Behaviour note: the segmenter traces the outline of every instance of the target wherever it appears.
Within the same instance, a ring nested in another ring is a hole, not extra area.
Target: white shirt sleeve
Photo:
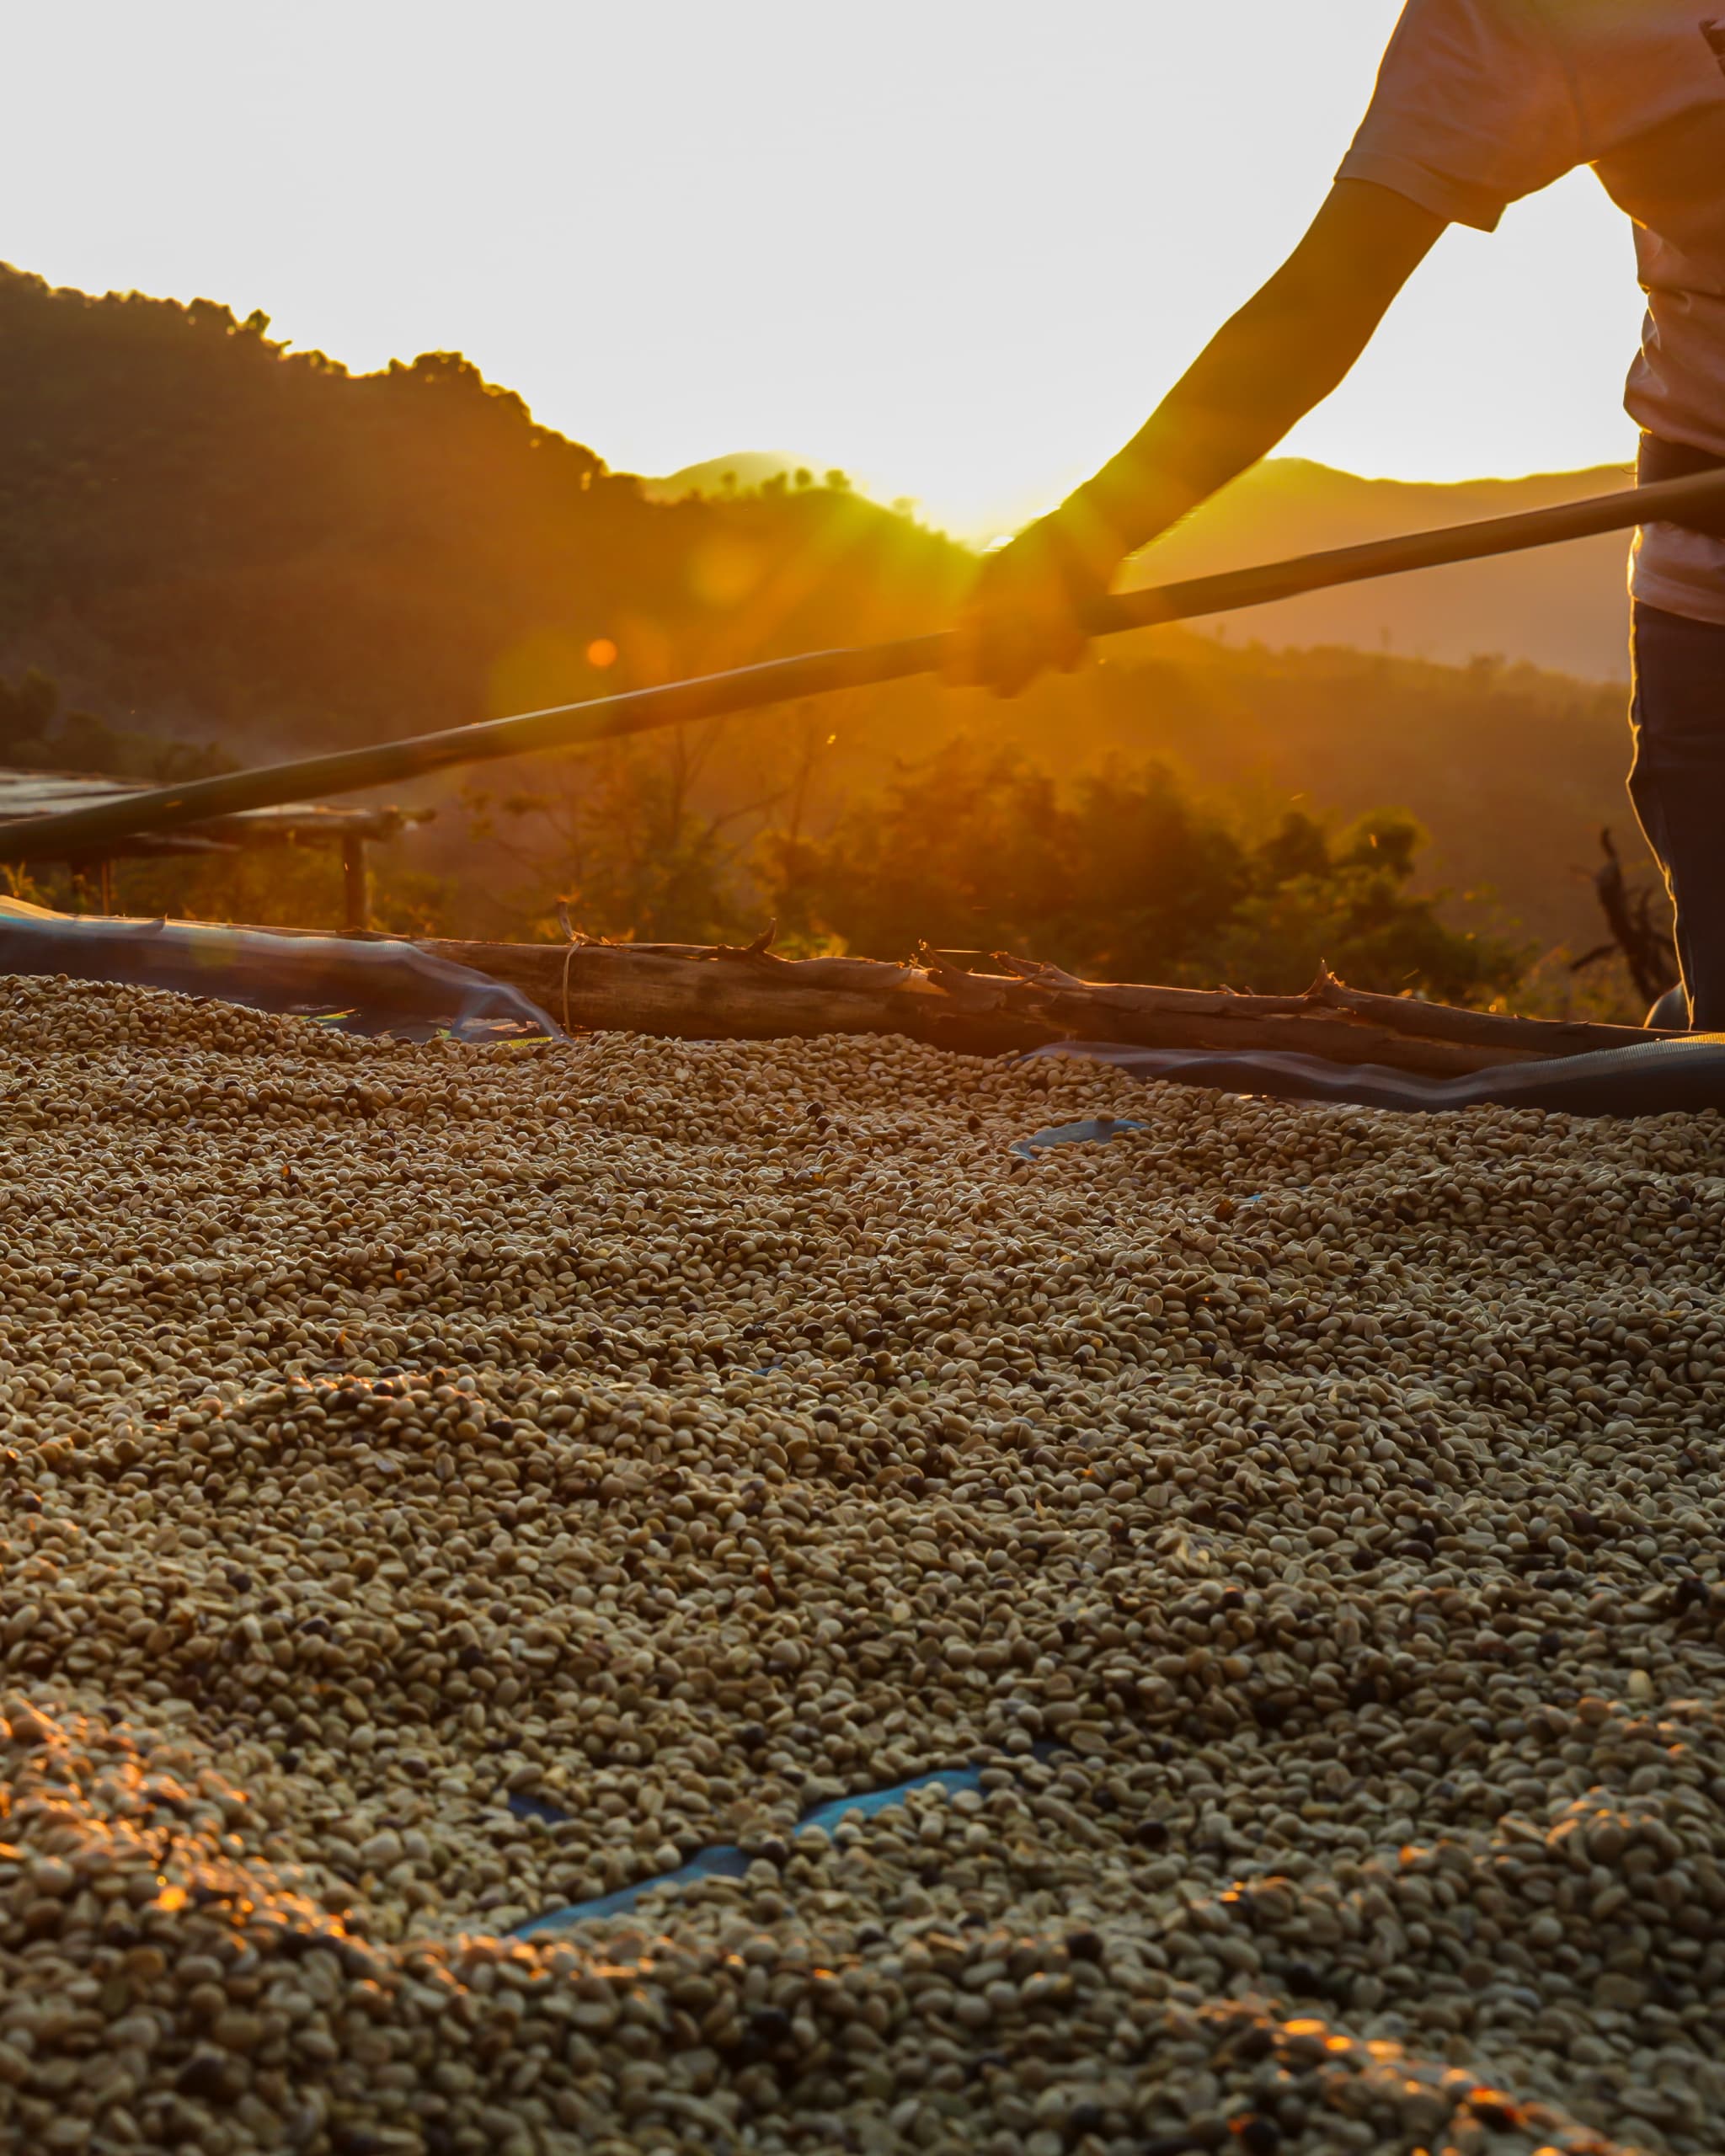
[[[1375,99],[1337,178],[1373,182],[1400,194],[1447,221],[1493,231],[1509,203],[1545,187],[1588,159],[1574,88],[1566,59],[1536,0],[1408,0],[1381,65]]]

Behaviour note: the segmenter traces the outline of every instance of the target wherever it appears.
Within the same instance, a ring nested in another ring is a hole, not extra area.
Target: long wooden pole
[[[937,670],[949,646],[950,632],[938,632],[875,645],[802,654],[697,679],[128,795],[55,815],[0,823],[0,860],[88,857],[112,841],[297,800],[392,784],[462,764],[568,748]],[[1314,591],[1460,562],[1491,558],[1658,522],[1706,526],[1725,518],[1725,471],[1514,515],[1403,536],[1107,597],[1087,611],[1087,627],[1095,637],[1237,611]]]

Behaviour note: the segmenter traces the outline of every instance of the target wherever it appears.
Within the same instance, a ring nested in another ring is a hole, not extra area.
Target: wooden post
[[[365,837],[356,834],[344,835],[342,845],[342,863],[344,894],[344,929],[349,932],[365,932],[370,927],[370,889]]]

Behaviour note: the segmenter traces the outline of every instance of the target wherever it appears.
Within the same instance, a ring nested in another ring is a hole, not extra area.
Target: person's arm
[[[1274,449],[1290,429],[1340,384],[1361,355],[1391,302],[1445,228],[1445,219],[1391,189],[1366,181],[1338,181],[1308,232],[1285,264],[1220,332],[1129,446],[1057,510],[985,563],[961,622],[950,679],[1013,695],[1046,666],[1075,667],[1087,644],[1077,616],[1084,602],[1106,590],[1122,561]]]

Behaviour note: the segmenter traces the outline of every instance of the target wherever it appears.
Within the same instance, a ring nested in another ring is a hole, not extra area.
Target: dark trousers
[[[1695,1029],[1725,1033],[1725,626],[1699,622],[1637,603],[1633,616],[1634,697],[1632,715],[1634,754],[1629,786],[1636,814],[1663,871],[1675,909],[1677,950]]]

